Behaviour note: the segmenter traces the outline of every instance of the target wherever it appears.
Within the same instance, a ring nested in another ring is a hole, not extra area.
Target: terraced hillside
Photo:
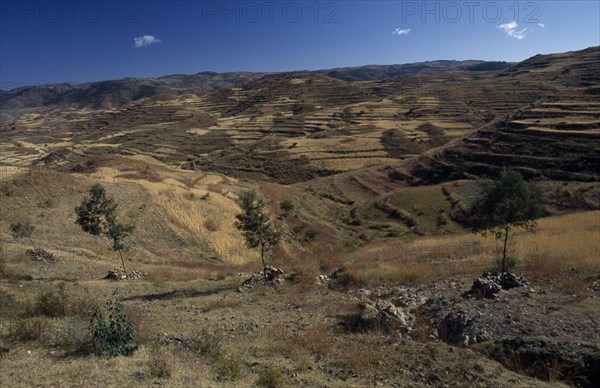
[[[505,167],[519,170],[528,178],[557,180],[596,181],[600,180],[600,73],[600,49],[592,48],[580,52],[536,57],[495,75],[492,83],[481,83],[477,89],[475,81],[464,81],[463,86],[477,96],[472,105],[480,107],[479,113],[485,114],[485,106],[496,106],[499,114],[505,114],[478,129],[469,132],[460,137],[401,162],[354,171],[322,179],[308,184],[313,188],[329,189],[342,198],[359,201],[374,197],[386,198],[400,188],[410,185],[424,185],[485,176],[494,176]],[[497,93],[486,92],[485,87],[493,88]],[[543,90],[545,84],[546,90],[545,96]],[[447,88],[454,91],[459,89]]]
[[[528,174],[536,177],[594,180],[594,159],[585,159],[596,148],[598,63],[598,47],[577,52],[535,57],[510,68],[492,71],[452,71],[402,75],[382,80],[348,82],[315,72],[276,74],[210,93],[195,91],[196,81],[185,76],[170,76],[168,83],[179,92],[154,95],[122,107],[94,110],[70,106],[25,114],[1,123],[0,163],[16,165],[42,164],[65,169],[79,169],[91,160],[112,155],[148,160],[173,167],[217,172],[240,178],[267,180],[289,184],[344,172],[348,174],[326,180],[324,184],[330,188],[350,185],[340,193],[354,200],[357,192],[380,195],[404,184],[435,182],[486,174],[504,166],[521,167],[539,156],[559,159],[566,146],[571,160],[548,162],[544,172]],[[533,147],[532,140],[539,135],[546,139],[547,147]],[[516,150],[520,143],[531,148],[524,153]],[[517,152],[521,159],[509,157]],[[459,149],[469,154],[463,158]]]

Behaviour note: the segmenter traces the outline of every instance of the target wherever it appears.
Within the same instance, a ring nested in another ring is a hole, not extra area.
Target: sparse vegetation
[[[76,222],[82,229],[85,232],[95,236],[103,235],[112,240],[112,249],[118,252],[122,262],[123,270],[126,271],[125,262],[123,258],[122,251],[125,247],[124,240],[133,230],[133,225],[121,223],[117,219],[117,204],[114,199],[108,196],[103,186],[99,182],[90,188],[88,197],[84,198],[79,206],[74,209],[77,215]]]
[[[515,171],[503,171],[498,180],[482,182],[482,194],[471,204],[471,214],[473,218],[473,231],[485,235],[492,233],[498,240],[502,240],[503,245],[501,267],[501,275],[503,279],[507,270],[507,250],[509,233],[516,229],[524,229],[528,231],[534,231],[537,224],[536,220],[543,215],[542,197],[539,192],[527,186],[520,174]]]
[[[12,235],[15,239],[20,239],[27,238],[33,246],[35,245],[31,237],[35,227],[28,222],[20,222],[11,224],[10,227]]]
[[[282,236],[281,232],[272,222],[266,210],[262,199],[258,198],[255,189],[241,194],[241,212],[236,217],[237,221],[235,225],[242,233],[248,247],[253,248],[258,248],[260,251],[262,264],[263,266],[265,279],[267,278],[265,257],[270,251],[280,240]]]
[[[262,387],[269,388],[280,388],[284,386],[283,375],[280,368],[270,366],[263,372],[259,376],[256,382],[257,385]]]
[[[600,198],[595,150],[597,146],[597,49],[542,57],[500,71],[408,74],[378,81],[340,82],[323,73],[270,74],[258,80],[251,74],[243,75],[244,84],[211,93],[186,90],[189,76],[181,76],[176,93],[103,110],[47,106],[41,115],[31,108],[1,122],[3,140],[0,149],[0,386],[94,386],[146,386],[156,384],[172,386],[541,386],[596,384],[597,323],[600,319],[598,242]],[[481,275],[497,268],[517,273],[521,286],[496,292],[491,300],[470,292],[475,281],[497,279],[497,274]],[[116,283],[102,279],[115,251],[144,275],[120,288],[120,297],[111,294]],[[259,259],[284,271],[275,287],[238,288],[255,271]],[[533,186],[545,194],[547,217],[537,220],[526,204],[537,197]],[[26,249],[31,237],[61,260],[34,259]],[[482,184],[478,177],[500,175],[502,167],[519,171],[524,181],[514,176]],[[359,79],[380,70],[375,69],[340,73]],[[470,217],[467,204],[474,202],[482,209],[479,217]],[[443,330],[457,331],[454,343]],[[483,233],[468,233],[472,222]],[[77,224],[71,219],[77,203]]]
[[[113,357],[123,355],[127,356],[131,355],[137,350],[138,346],[136,342],[137,329],[133,323],[126,318],[125,311],[125,307],[118,292],[114,292],[111,297],[104,306],[106,314],[98,307],[93,310],[90,325],[90,329],[94,340],[103,353]]]
[[[286,216],[295,209],[295,207],[292,201],[288,200],[285,200],[280,203],[280,208],[283,212],[283,215]]]

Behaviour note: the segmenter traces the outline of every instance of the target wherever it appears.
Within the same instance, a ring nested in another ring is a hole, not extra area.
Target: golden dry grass
[[[536,276],[545,277],[559,276],[566,269],[573,269],[591,274],[600,272],[600,211],[591,211],[541,219],[535,234],[519,232],[517,236],[517,255],[524,258],[528,267]]]

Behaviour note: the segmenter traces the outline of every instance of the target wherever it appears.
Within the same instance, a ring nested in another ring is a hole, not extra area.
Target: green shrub
[[[294,210],[294,205],[292,201],[288,200],[285,200],[280,203],[280,209],[286,214]]]
[[[319,233],[317,230],[313,229],[309,229],[309,230],[305,232],[304,237],[306,242],[314,241],[318,235]]]
[[[137,330],[134,324],[126,318],[125,311],[125,307],[119,294],[115,291],[112,296],[105,305],[105,309],[108,316],[104,315],[100,308],[96,308],[93,310],[90,327],[94,340],[103,352],[113,357],[121,355],[132,355],[136,350],[138,346],[135,340],[137,334]]]
[[[36,303],[35,310],[36,315],[44,315],[50,317],[61,317],[65,316],[65,311],[64,294],[54,289],[49,291],[42,293],[38,295]]]

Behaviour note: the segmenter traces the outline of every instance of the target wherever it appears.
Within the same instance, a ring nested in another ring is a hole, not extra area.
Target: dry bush
[[[218,333],[211,333],[205,330],[202,330],[194,335],[194,346],[193,350],[200,356],[207,357],[215,357],[218,353],[222,351],[221,342],[222,344],[223,339],[222,335]]]
[[[260,373],[256,382],[257,386],[268,388],[279,388],[284,387],[284,381],[283,374],[280,368],[271,366],[264,371]]]
[[[221,184],[209,184],[206,189],[211,192],[218,193],[216,194],[221,194],[223,187]]]
[[[373,335],[353,335],[345,339],[349,342],[344,346],[344,350],[339,359],[342,364],[352,369],[357,374],[363,376],[368,376],[375,372],[385,356],[384,352],[381,351],[381,345]]]
[[[240,378],[242,374],[241,370],[240,361],[237,357],[230,355],[223,351],[221,351],[214,357],[213,362],[213,369],[217,376],[217,380],[222,381],[229,381],[234,380]]]
[[[50,327],[50,322],[48,318],[44,316],[38,317],[16,319],[11,321],[9,327],[8,339],[23,342],[40,340]]]
[[[299,254],[287,258],[282,265],[282,269],[291,275],[290,281],[305,291],[315,285],[315,277],[320,274],[319,262],[313,257],[306,257],[301,254]]]
[[[3,244],[4,243],[0,242],[0,276],[4,274],[6,270],[6,265],[7,259],[5,255],[4,250]]]
[[[527,255],[526,269],[537,279],[553,279],[561,277],[563,273],[563,267],[564,263],[555,255],[538,252]]]
[[[44,336],[44,341],[46,345],[63,350],[71,355],[81,355],[92,354],[95,350],[91,335],[89,328],[89,318],[67,317],[60,320],[54,320],[52,327]]]
[[[208,219],[204,221],[204,226],[207,230],[211,232],[215,232],[219,230],[219,224],[213,219]]]
[[[67,316],[84,317],[88,317],[92,309],[96,304],[94,298],[89,294],[89,290],[85,289],[83,295],[76,295],[66,290],[64,282],[60,282],[55,286],[50,284],[50,288],[39,293],[33,301],[28,313],[30,316],[41,315],[49,317],[62,317]]]
[[[281,324],[275,324],[272,328],[270,333],[269,338],[271,338],[271,347],[273,351],[289,356],[296,357],[301,347],[302,339],[300,342],[298,337],[292,331]]]
[[[418,342],[427,342],[431,341],[430,333],[430,329],[426,317],[420,315],[415,316],[415,321],[411,335],[412,339]]]
[[[157,266],[147,272],[147,278],[157,284],[161,284],[170,281],[177,281],[184,282],[194,280],[202,277],[206,277],[207,275],[205,272],[200,270],[182,269],[172,267],[162,266]]]
[[[216,299],[209,302],[202,308],[202,312],[206,313],[217,309],[234,308],[238,307],[242,304],[242,300],[238,298],[228,298],[226,293],[222,298]]]
[[[163,348],[157,346],[151,350],[149,357],[146,363],[146,366],[150,375],[155,378],[164,378],[168,379],[173,375],[174,371],[174,364],[171,353],[167,350]]]
[[[149,321],[147,312],[140,306],[134,305],[128,305],[126,312],[126,319],[133,323],[137,330],[137,334],[135,339],[138,344],[147,344],[154,340],[157,335],[156,331],[153,328],[152,322]]]
[[[58,292],[55,290],[51,290],[44,292],[40,293],[37,297],[35,309],[35,315],[44,315],[48,317],[63,317],[65,314],[65,302],[64,304],[65,297],[63,293]]]
[[[370,288],[385,284],[404,284],[408,283],[412,284],[425,282],[447,274],[446,268],[439,266],[426,263],[419,263],[403,264],[396,262],[376,261],[354,263],[347,267],[347,277],[340,283],[347,288],[367,287]]]
[[[582,298],[588,297],[590,294],[587,284],[584,280],[579,279],[575,278],[565,278],[560,280],[560,285],[564,292]]]
[[[302,336],[305,339],[307,348],[314,353],[322,356],[326,356],[330,351],[330,344],[329,340],[331,335],[326,325],[317,325],[309,328]]]

